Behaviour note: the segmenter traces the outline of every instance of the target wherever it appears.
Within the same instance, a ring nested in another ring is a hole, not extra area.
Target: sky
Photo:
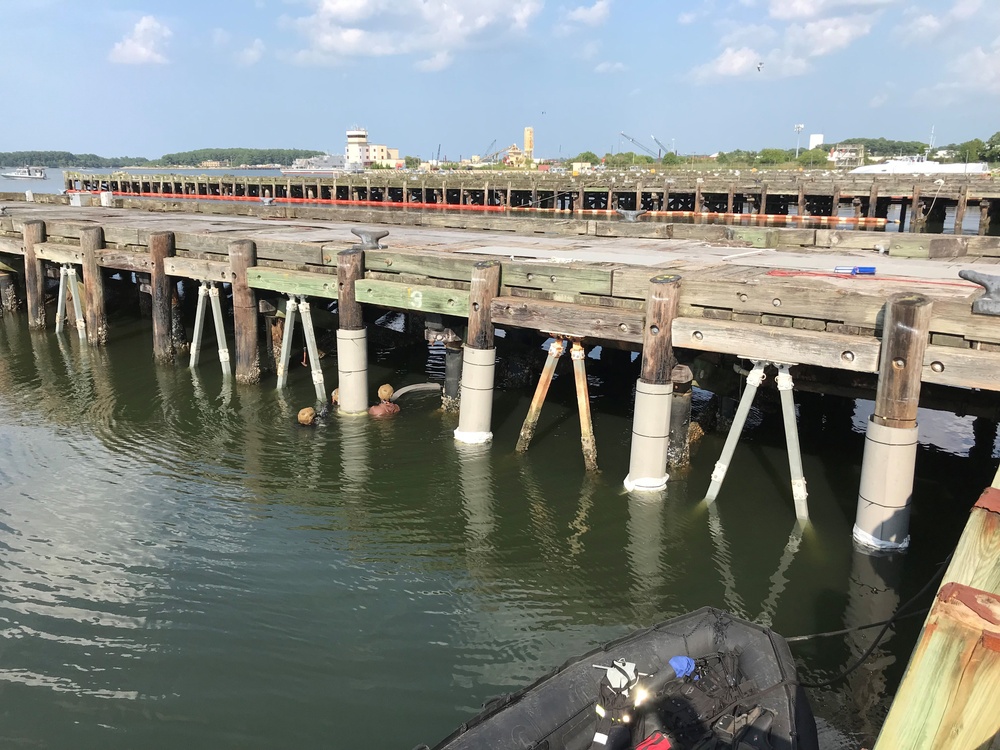
[[[442,0],[0,0],[0,57],[5,105],[0,116],[0,151],[49,150],[156,158],[166,153],[212,147],[304,148],[343,153],[347,128],[365,127],[371,141],[399,148],[401,155],[456,159],[521,144],[525,125],[534,127],[536,157],[642,150],[621,136],[622,131],[657,152],[652,137],[681,154],[805,145],[811,133],[822,133],[829,144],[855,136],[927,141],[933,128],[937,145],[989,137],[1000,129],[1000,2],[993,0]]]

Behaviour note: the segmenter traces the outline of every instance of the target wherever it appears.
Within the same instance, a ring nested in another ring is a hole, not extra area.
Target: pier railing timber
[[[996,317],[972,313],[972,305],[984,289],[966,281],[910,278],[904,275],[857,277],[819,271],[782,269],[765,253],[754,266],[700,258],[697,249],[652,266],[618,262],[610,245],[604,260],[564,262],[529,256],[531,242],[508,233],[502,238],[444,244],[429,235],[424,247],[412,229],[407,237],[389,238],[394,247],[365,250],[364,275],[354,287],[358,303],[392,309],[467,318],[473,265],[479,260],[500,259],[500,289],[490,308],[495,326],[519,327],[636,349],[641,347],[649,278],[664,271],[682,275],[678,312],[672,326],[674,347],[760,358],[860,373],[879,372],[881,320],[887,298],[901,292],[923,294],[934,302],[920,380],[945,386],[1000,391],[1000,322]],[[246,284],[259,291],[336,299],[336,253],[355,243],[346,225],[335,227],[301,220],[283,225],[271,217],[288,209],[257,205],[257,217],[213,217],[35,206],[21,217],[0,216],[0,254],[24,255],[24,217],[45,220],[45,240],[32,248],[38,263],[82,263],[81,237],[86,227],[103,227],[104,247],[96,252],[97,266],[145,275],[150,273],[149,233],[166,230],[173,232],[175,255],[163,260],[167,276],[232,283],[234,279],[229,253],[234,240],[252,240],[256,247],[256,264],[246,270]],[[669,236],[710,229],[733,257],[768,241],[780,246],[804,240],[838,239],[837,247],[870,246],[877,234],[804,230],[753,230],[736,228],[663,225]],[[589,221],[582,228],[601,251],[601,235],[624,230],[627,239],[638,225]],[[974,259],[967,238],[917,238],[931,254],[936,242],[958,243],[967,260]],[[985,248],[978,261],[995,262],[1000,253],[995,244]],[[954,243],[944,253],[957,253]]]
[[[1000,567],[996,563],[1000,550],[1000,489],[993,487],[986,489],[973,508],[917,642],[900,686],[878,738],[875,750],[902,748],[921,750],[995,748],[1000,739],[1000,714],[997,710],[997,693],[1000,688]]]
[[[66,173],[65,188],[69,193],[108,193],[120,198],[224,200],[366,207],[401,207],[425,210],[444,209],[476,213],[497,212],[600,217],[618,210],[643,211],[653,218],[740,224],[816,227],[859,226],[884,230],[891,206],[899,206],[898,230],[902,229],[910,212],[910,232],[943,232],[946,209],[954,207],[953,232],[960,235],[968,210],[979,213],[979,234],[986,235],[1000,230],[993,218],[1000,212],[1000,186],[990,174],[948,175],[857,175],[828,172],[609,172],[574,175],[527,172],[457,172],[418,174],[386,170],[334,177],[288,177],[273,175],[110,174]]]

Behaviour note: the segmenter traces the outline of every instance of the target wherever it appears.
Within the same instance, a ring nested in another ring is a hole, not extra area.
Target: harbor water
[[[585,476],[571,376],[560,368],[528,454],[513,451],[534,383],[509,366],[497,384],[493,444],[471,449],[454,443],[457,417],[440,411],[438,397],[425,391],[404,396],[400,415],[384,420],[332,416],[311,429],[297,425],[295,414],[315,399],[308,369],[294,364],[287,390],[231,384],[207,351],[198,370],[152,364],[150,321],[118,314],[106,351],[82,346],[74,333],[28,332],[24,313],[0,318],[0,747],[131,749],[409,748],[441,739],[493,696],[516,689],[577,654],[639,627],[709,604],[767,624],[787,637],[836,630],[883,619],[922,589],[954,546],[971,506],[996,469],[996,426],[947,413],[923,411],[909,552],[875,559],[855,553],[851,539],[868,402],[797,394],[812,525],[796,530],[780,412],[761,399],[715,506],[700,503],[725,436],[711,431],[697,448],[692,471],[655,496],[628,495],[621,486],[628,464],[633,372],[588,359],[600,474]],[[923,619],[902,619],[868,660],[844,680],[810,693],[815,711],[847,747],[860,747],[877,733]],[[444,380],[443,353],[379,327],[371,333],[371,381],[404,384]],[[869,646],[875,630],[793,644],[802,679],[817,683],[840,675]],[[322,359],[329,389],[336,384],[333,354]],[[698,391],[695,414],[709,408],[709,393]],[[540,368],[545,354],[540,347],[531,359]]]

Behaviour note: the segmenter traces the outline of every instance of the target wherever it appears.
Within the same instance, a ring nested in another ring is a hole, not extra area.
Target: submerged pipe
[[[391,402],[396,402],[399,398],[401,396],[407,393],[425,391],[441,392],[441,385],[437,383],[427,383],[418,383],[405,386],[394,392],[390,399]]]

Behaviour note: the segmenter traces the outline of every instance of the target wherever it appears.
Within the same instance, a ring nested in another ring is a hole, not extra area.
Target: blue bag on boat
[[[691,674],[695,669],[695,663],[692,658],[685,656],[676,656],[669,659],[669,664],[674,670],[677,678],[683,678]]]

